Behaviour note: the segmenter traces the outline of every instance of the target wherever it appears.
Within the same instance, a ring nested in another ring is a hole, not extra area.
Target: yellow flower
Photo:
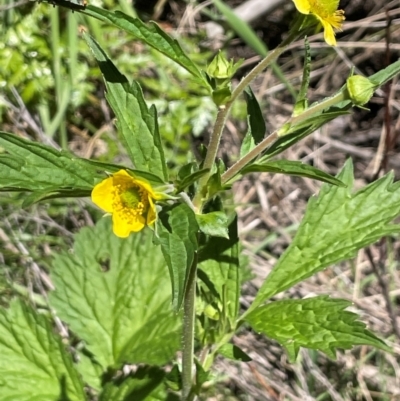
[[[124,170],[120,170],[98,184],[93,188],[91,196],[92,201],[99,207],[112,215],[113,225],[113,231],[116,236],[124,238],[129,236],[130,232],[137,232],[143,229],[147,225],[152,225],[156,221],[157,215],[154,200],[164,199],[164,195],[160,193],[155,192],[149,183],[143,179],[134,177],[129,174]]]
[[[339,0],[293,0],[298,11],[303,14],[313,14],[321,23],[324,29],[324,38],[327,43],[332,46],[336,46],[336,42],[334,28],[337,30],[341,30],[342,24],[345,19],[343,10],[337,10],[339,4]]]

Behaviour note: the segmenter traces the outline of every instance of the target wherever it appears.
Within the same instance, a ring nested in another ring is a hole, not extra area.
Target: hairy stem
[[[259,155],[273,143],[279,138],[278,131],[274,131],[272,134],[267,137],[243,157],[230,167],[221,177],[221,183],[224,184],[240,172],[240,170],[244,167]]]
[[[229,112],[230,106],[228,108],[225,106],[221,106],[219,109],[213,131],[211,135],[209,144],[203,166],[204,169],[210,169],[208,173],[201,177],[199,181],[199,188],[193,200],[193,204],[196,212],[200,213],[202,208],[203,200],[206,196],[206,185],[211,174],[211,169],[213,165],[217,154],[221,137]]]
[[[212,135],[211,135],[209,144],[203,166],[204,169],[211,169],[208,173],[201,177],[199,181],[199,188],[193,200],[193,203],[196,210],[200,214],[203,202],[206,197],[206,186],[212,172],[212,168],[218,151],[220,141],[225,124],[233,103],[242,93],[245,89],[258,75],[281,55],[286,49],[291,42],[297,37],[298,33],[291,33],[277,48],[269,52],[268,55],[245,76],[233,91],[230,99],[225,105],[220,107]]]
[[[186,290],[184,298],[183,334],[182,339],[182,401],[186,401],[191,400],[191,395],[193,383],[193,373],[194,351],[195,318],[196,283],[197,269],[197,256],[196,254],[190,271]]]
[[[236,175],[248,164],[257,157],[277,140],[280,138],[279,129],[268,136],[248,153],[229,168],[220,178],[223,185]],[[309,108],[299,115],[290,118],[284,125],[288,125],[293,126],[305,121],[314,115],[329,107],[334,105],[347,98],[345,91],[340,91],[340,92]]]

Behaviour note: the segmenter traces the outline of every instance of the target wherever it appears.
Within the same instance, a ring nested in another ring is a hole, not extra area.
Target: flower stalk
[[[243,157],[231,166],[221,177],[221,183],[225,184],[234,177],[250,162],[257,157],[283,135],[281,133],[280,129],[273,132],[262,141]],[[307,109],[302,113],[289,119],[283,126],[293,126],[302,123],[314,115],[319,113],[325,109],[347,99],[348,97],[345,91],[341,91],[334,95]]]
[[[201,177],[199,181],[199,188],[193,200],[194,207],[198,213],[200,213],[205,199],[206,199],[207,183],[212,173],[212,168],[216,158],[222,133],[228,116],[234,102],[243,92],[248,85],[265,69],[278,58],[297,37],[299,26],[296,24],[292,29],[286,39],[276,48],[268,53],[269,54],[247,74],[233,91],[229,100],[225,105],[220,106],[214,128],[210,140],[205,160],[204,159],[203,169],[209,169],[208,173]]]

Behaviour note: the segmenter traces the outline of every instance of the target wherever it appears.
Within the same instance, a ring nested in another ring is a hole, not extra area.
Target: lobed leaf
[[[58,255],[54,261],[54,266],[51,276],[56,288],[50,295],[50,303],[56,312],[79,338],[85,341],[87,349],[105,371],[108,367],[120,366],[124,363],[165,364],[179,347],[180,339],[180,324],[179,317],[173,313],[170,307],[170,290],[163,256],[157,247],[153,245],[150,232],[141,232],[122,240],[111,233],[110,219],[104,218],[95,227],[82,229],[76,238],[73,252]]]
[[[67,352],[60,336],[54,333],[53,325],[46,316],[39,314],[19,301],[13,300],[10,305],[9,309],[0,308],[0,400],[37,401],[51,401],[58,400],[81,401],[86,400],[83,383],[74,367],[71,356]]]
[[[278,261],[262,285],[253,303],[247,313],[268,299],[329,266],[355,256],[358,250],[373,243],[384,236],[400,232],[400,225],[389,224],[394,219],[400,215],[400,182],[393,183],[393,173],[387,175],[352,194],[353,180],[353,171],[352,164],[349,159],[338,177],[347,187],[336,187],[324,184],[318,197],[313,197],[309,200],[305,214],[293,241]]]
[[[261,332],[271,338],[276,340],[285,347],[292,362],[296,359],[300,347],[316,349],[325,353],[334,360],[336,348],[350,349],[355,345],[369,345],[386,350],[390,350],[385,343],[368,330],[363,322],[357,321],[359,315],[345,310],[352,303],[342,299],[331,299],[326,295],[300,300],[287,300],[277,301],[255,308],[245,319],[256,331]]]

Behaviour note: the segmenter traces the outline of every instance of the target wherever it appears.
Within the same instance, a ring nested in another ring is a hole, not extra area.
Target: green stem
[[[258,75],[281,55],[286,49],[291,42],[297,37],[298,34],[294,30],[277,48],[269,52],[268,55],[245,76],[233,91],[230,99],[225,105],[220,107],[217,117],[213,132],[211,136],[205,160],[203,166],[204,169],[209,169],[209,173],[205,174],[199,181],[199,189],[194,197],[193,202],[196,211],[200,213],[202,208],[203,202],[206,197],[207,187],[207,183],[212,173],[212,167],[216,158],[222,133],[228,116],[234,101],[240,96],[245,89]]]
[[[244,167],[259,155],[273,143],[279,138],[278,131],[274,131],[272,134],[267,137],[255,147],[248,153],[229,168],[221,177],[221,183],[224,184],[240,172],[240,170]]]
[[[321,112],[329,107],[333,106],[340,102],[344,100],[350,100],[348,95],[344,89],[334,95],[325,99],[320,102],[313,105],[298,115],[289,119],[288,123],[293,126],[305,121],[314,115]]]
[[[283,135],[279,135],[280,130],[276,130],[262,141],[248,153],[229,168],[221,177],[221,183],[224,184],[234,177],[236,175],[248,164],[281,137]],[[341,91],[333,96],[312,106],[299,115],[291,118],[283,125],[294,126],[305,121],[314,115],[319,113],[323,110],[340,102],[348,98],[345,91]]]
[[[195,256],[189,275],[187,286],[184,298],[183,336],[182,337],[182,401],[187,401],[191,399],[192,388],[193,384],[194,347],[195,321],[195,311],[196,289],[197,263],[197,256]]]
[[[206,185],[210,177],[211,173],[211,169],[213,165],[217,154],[222,133],[230,110],[225,107],[227,106],[221,106],[219,109],[213,131],[211,135],[209,144],[203,166],[204,169],[210,169],[208,173],[202,176],[199,181],[199,189],[196,194],[193,200],[193,204],[197,213],[200,213],[202,208],[203,200],[206,196]]]

